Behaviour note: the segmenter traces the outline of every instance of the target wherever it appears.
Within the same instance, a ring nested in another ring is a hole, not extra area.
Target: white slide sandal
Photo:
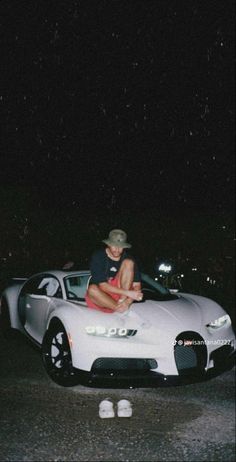
[[[125,399],[121,399],[117,404],[117,413],[118,417],[131,417],[132,415],[132,407],[131,402]]]
[[[113,409],[113,404],[108,398],[100,402],[99,407],[99,417],[102,418],[112,418],[115,416],[114,407]]]

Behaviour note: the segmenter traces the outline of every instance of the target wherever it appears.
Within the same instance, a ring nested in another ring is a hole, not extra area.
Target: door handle
[[[31,307],[31,306],[28,302],[26,305],[26,308],[30,309]]]

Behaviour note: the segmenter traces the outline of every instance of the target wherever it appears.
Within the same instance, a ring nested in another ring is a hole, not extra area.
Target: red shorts
[[[86,302],[88,307],[94,309],[108,313],[113,313],[115,312],[111,309],[103,307],[101,307],[92,302],[92,301],[89,297],[87,292],[85,296],[85,300]],[[108,283],[115,287],[118,287],[118,278],[110,278],[108,281]],[[120,297],[120,296],[121,295],[117,294],[110,293],[109,296],[116,301],[118,301]]]

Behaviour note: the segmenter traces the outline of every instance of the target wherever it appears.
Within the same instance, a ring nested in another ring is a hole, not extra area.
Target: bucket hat
[[[108,239],[105,239],[101,242],[103,242],[109,246],[119,247],[124,248],[130,248],[131,246],[132,245],[127,242],[127,235],[123,230],[119,229],[115,229],[110,231]]]

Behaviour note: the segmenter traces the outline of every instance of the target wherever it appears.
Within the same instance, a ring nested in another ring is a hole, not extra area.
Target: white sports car
[[[217,303],[201,296],[183,293],[174,293],[163,287],[147,275],[142,274],[142,288],[145,299],[141,302],[135,302],[127,312],[107,314],[87,307],[84,299],[90,276],[89,271],[51,271],[37,274],[27,279],[13,279],[11,284],[1,294],[1,327],[6,331],[12,328],[20,331],[41,347],[43,362],[49,376],[59,385],[70,386],[80,383],[91,386],[128,387],[136,386],[149,387],[162,384],[181,383],[186,380],[203,379],[214,371],[226,367],[232,367],[235,353],[236,343],[230,317]]]

